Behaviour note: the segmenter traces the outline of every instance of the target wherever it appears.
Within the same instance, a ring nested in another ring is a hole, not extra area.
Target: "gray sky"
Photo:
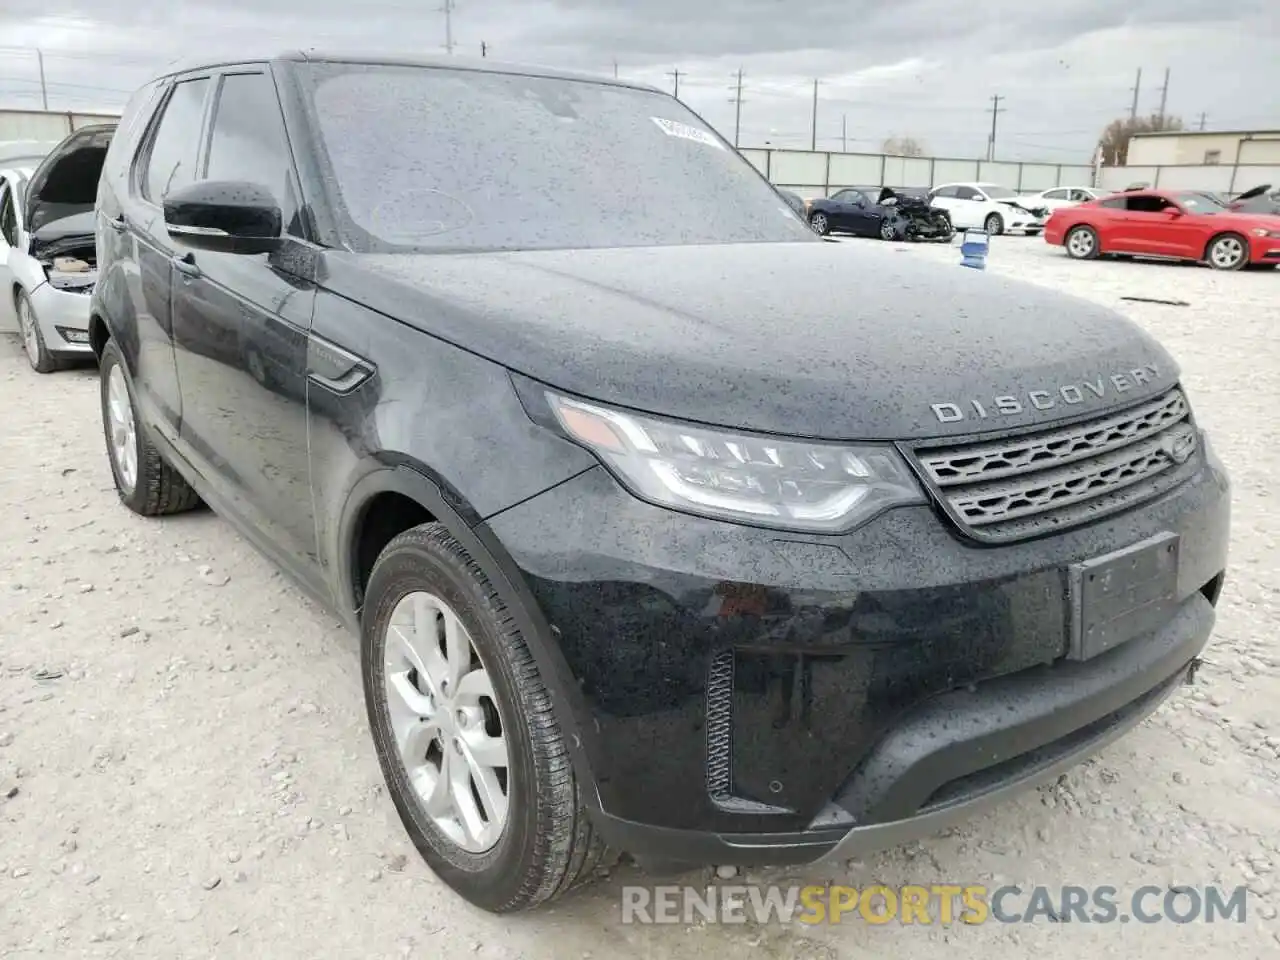
[[[809,146],[813,78],[819,78],[818,146],[840,150],[843,117],[849,151],[877,152],[886,136],[915,136],[935,155],[969,157],[985,154],[992,94],[1003,96],[996,152],[1000,159],[1086,162],[1102,125],[1129,110],[1136,70],[1143,68],[1140,110],[1157,110],[1166,66],[1171,70],[1167,109],[1195,127],[1204,111],[1209,129],[1280,128],[1280,5],[1274,0],[1060,0],[988,0],[972,5],[940,0],[454,0],[453,33],[458,52],[477,54],[483,40],[496,58],[613,73],[671,88],[671,70],[680,69],[680,98],[732,139],[734,72],[744,69],[741,145]],[[42,48],[51,109],[116,108],[153,68],[201,49],[231,50],[307,47],[439,51],[445,40],[444,0],[5,0],[0,15],[0,107],[40,107],[37,47]]]

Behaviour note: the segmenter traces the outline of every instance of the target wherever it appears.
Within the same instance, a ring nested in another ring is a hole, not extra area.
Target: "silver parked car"
[[[89,304],[97,276],[94,208],[99,177],[115,124],[87,126],[72,133],[36,165],[16,158],[0,168],[0,332],[19,332],[28,359],[36,372],[49,373],[71,360],[92,357],[88,336]]]

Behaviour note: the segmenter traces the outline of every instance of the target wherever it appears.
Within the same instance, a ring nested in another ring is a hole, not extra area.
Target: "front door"
[[[273,78],[268,72],[230,72],[220,78],[211,115],[207,152],[197,179],[256,183],[270,190],[281,208],[288,237],[277,252],[257,255],[222,253],[177,246],[173,262],[172,310],[176,361],[183,404],[181,447],[226,503],[296,575],[314,583],[319,575],[310,485],[305,403],[307,343],[316,293],[307,265],[314,261],[300,225],[297,181]]]
[[[11,252],[19,243],[17,213],[13,189],[7,178],[0,178],[0,333],[9,333],[18,332],[15,303],[12,292],[15,285],[15,279],[9,263]]]

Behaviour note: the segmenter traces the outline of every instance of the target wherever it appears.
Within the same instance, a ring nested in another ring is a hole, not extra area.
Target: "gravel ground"
[[[1107,884],[1129,892],[1144,884],[1248,885],[1251,892],[1245,924],[887,926],[623,926],[619,887],[643,879],[629,866],[548,912],[509,919],[480,914],[450,894],[419,861],[398,824],[366,735],[355,642],[212,514],[144,522],[116,504],[100,432],[95,375],[86,370],[39,378],[27,368],[16,341],[0,336],[0,774],[0,955],[305,958],[475,955],[482,958],[867,957],[1076,957],[1086,950],[1137,960],[1195,953],[1201,959],[1280,956],[1278,752],[1280,748],[1280,654],[1272,644],[1278,609],[1277,499],[1270,484],[1280,475],[1280,274],[1220,274],[1202,268],[1130,263],[1074,263],[1035,239],[998,238],[989,267],[1116,306],[1156,333],[1182,363],[1194,403],[1235,477],[1235,536],[1231,570],[1207,667],[1149,722],[1059,782],[932,840],[839,868],[748,872],[748,879],[785,882]],[[914,245],[902,254],[957,262],[958,250]],[[1124,295],[1181,298],[1189,308],[1120,302]]]

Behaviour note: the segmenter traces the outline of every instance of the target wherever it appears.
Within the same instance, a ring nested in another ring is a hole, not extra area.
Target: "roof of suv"
[[[165,77],[196,70],[250,63],[275,61],[298,62],[329,62],[443,68],[592,82],[662,93],[666,92],[652,85],[599,74],[525,64],[511,63],[482,58],[443,54],[436,55],[352,52],[330,50],[292,50],[265,52],[258,56],[232,55],[189,58],[171,63],[158,77]]]

